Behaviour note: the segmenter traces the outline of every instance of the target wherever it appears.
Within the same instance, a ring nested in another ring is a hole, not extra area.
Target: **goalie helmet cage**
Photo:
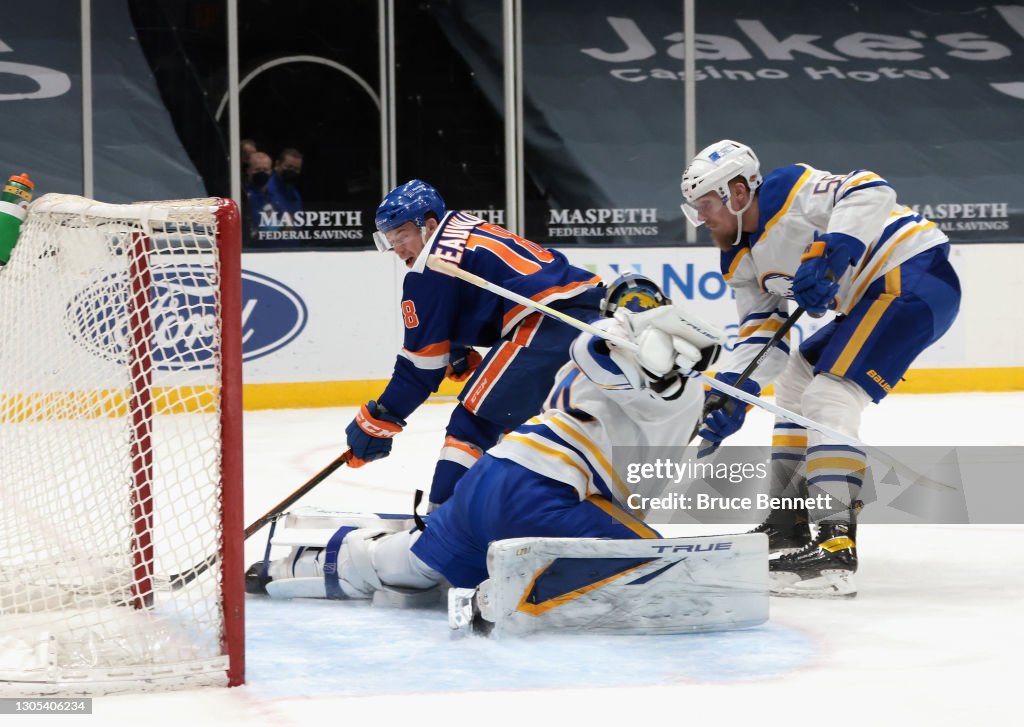
[[[241,278],[239,212],[232,200],[204,199],[112,205],[73,196],[49,194],[32,204],[9,265],[0,268],[0,694],[93,694],[204,685],[236,685],[244,682],[244,597],[241,410]]]

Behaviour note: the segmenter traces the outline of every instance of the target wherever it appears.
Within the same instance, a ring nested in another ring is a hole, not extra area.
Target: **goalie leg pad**
[[[436,603],[440,596],[439,585],[443,577],[410,552],[411,545],[419,535],[419,531],[390,532],[375,528],[354,528],[343,526],[336,531],[325,548],[298,546],[286,557],[272,562],[267,570],[271,580],[266,585],[267,594],[276,598],[374,599],[374,604],[405,607]]]
[[[769,588],[767,536],[755,534],[652,540],[525,538],[493,542],[488,552],[488,579],[478,587],[474,606],[465,592],[450,601],[449,625],[463,629],[478,622],[475,611],[490,625],[495,636],[520,635],[540,631],[593,631],[607,633],[675,633],[739,629],[767,621]]]

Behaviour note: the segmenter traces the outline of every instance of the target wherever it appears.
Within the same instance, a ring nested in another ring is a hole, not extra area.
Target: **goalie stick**
[[[265,525],[279,516],[290,506],[322,482],[352,458],[352,451],[347,449],[319,472],[246,528],[244,534],[246,540]],[[179,590],[205,572],[219,560],[219,554],[213,554],[181,573],[170,576],[168,580],[168,587],[174,590]]]
[[[859,449],[890,465],[897,473],[910,478],[917,484],[945,490],[956,491],[956,487],[930,478],[900,462],[879,448],[871,446],[855,438],[847,436],[831,428],[716,379],[698,371],[689,370],[684,375],[700,381],[711,388],[743,402],[758,407],[784,419],[820,433],[839,443]],[[590,333],[624,349],[636,353],[639,349],[637,344],[605,331],[546,305],[539,303],[462,269],[435,255],[427,257],[426,266],[436,272],[454,277],[559,320],[584,332]]]

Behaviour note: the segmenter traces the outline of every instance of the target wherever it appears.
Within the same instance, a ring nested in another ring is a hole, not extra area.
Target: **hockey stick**
[[[305,483],[247,527],[244,532],[244,539],[247,539],[269,522],[275,519],[294,503],[314,488],[352,458],[352,450],[348,449]],[[213,554],[189,569],[169,577],[168,584],[172,590],[178,590],[192,581],[211,567],[219,560],[219,554]]]
[[[733,385],[738,387],[748,380],[754,371],[789,331],[799,318],[806,312],[812,317],[817,319],[823,317],[826,311],[816,312],[807,311],[803,306],[798,306],[792,315],[765,345],[754,359],[743,371],[738,379]],[[708,414],[718,408],[731,405],[724,397],[717,394],[708,398],[703,409],[700,422],[696,425],[690,438],[690,444],[694,440]],[[709,456],[715,452],[721,444],[703,440],[698,447],[698,458]],[[827,276],[828,280],[835,282],[835,275],[829,270]]]
[[[737,380],[733,385],[739,387],[748,380],[756,369],[760,366],[770,353],[788,333],[806,310],[802,307],[798,307],[794,312],[782,325],[741,373]],[[717,394],[713,397],[709,397],[703,408],[700,421],[696,424],[690,438],[691,443],[696,438],[704,420],[711,411],[722,407],[727,400]],[[716,451],[720,443],[705,442],[704,446],[698,446],[698,457],[710,455]]]
[[[716,379],[698,371],[690,370],[684,375],[697,380],[718,391],[748,404],[759,407],[777,416],[818,432],[838,443],[861,450],[890,465],[898,473],[913,479],[914,483],[937,487],[948,490],[957,490],[953,486],[933,480],[905,465],[878,448],[869,445],[855,438],[847,436],[831,428]],[[434,271],[454,277],[530,308],[544,313],[584,332],[592,334],[626,350],[636,353],[639,348],[637,344],[600,329],[562,312],[523,296],[466,271],[435,255],[427,257],[426,266]]]
[[[339,456],[313,477],[276,505],[261,517],[247,527],[244,534],[245,540],[265,525],[282,513],[290,506],[332,474],[339,468],[350,461],[353,455],[351,448]]]

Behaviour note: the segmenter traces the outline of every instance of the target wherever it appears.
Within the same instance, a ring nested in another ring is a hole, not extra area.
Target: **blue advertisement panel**
[[[816,4],[810,13],[806,2],[738,2],[696,4],[697,148],[726,137],[749,143],[760,156],[763,171],[799,161],[837,173],[869,168],[891,181],[901,200],[935,221],[955,242],[1024,240],[1024,19],[1024,5],[939,0],[925,4],[900,0]],[[526,235],[555,243],[620,244],[678,243],[684,236],[678,184],[684,160],[682,2],[634,3],[621,0],[594,0],[583,13],[572,0],[525,1],[523,17],[526,171],[544,192],[543,202],[528,207]],[[501,49],[499,3],[482,4],[460,0],[442,13],[445,32],[477,73],[493,106],[502,108]]]
[[[0,116],[3,120],[3,132],[0,136],[0,176],[27,172],[35,183],[37,195],[49,192],[83,193],[82,53],[79,3],[42,3],[18,3],[5,6],[0,33]],[[92,3],[92,54],[94,198],[113,203],[150,199],[188,198],[205,195],[203,182],[179,140],[138,41],[127,4],[122,0],[97,0]]]

